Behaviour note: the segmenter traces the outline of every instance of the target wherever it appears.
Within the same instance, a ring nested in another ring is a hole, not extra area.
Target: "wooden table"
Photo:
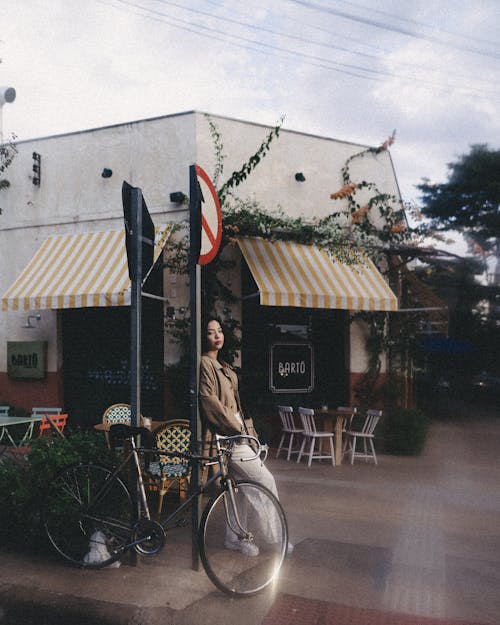
[[[315,410],[315,415],[321,417],[323,424],[323,430],[329,432],[334,432],[335,436],[335,461],[337,465],[342,464],[342,457],[343,453],[342,449],[343,445],[342,437],[343,431],[343,425],[344,419],[352,413],[349,411],[333,409],[327,409],[321,408]]]

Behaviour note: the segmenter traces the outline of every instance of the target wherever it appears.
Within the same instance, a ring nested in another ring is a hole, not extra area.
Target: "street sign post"
[[[201,244],[198,262],[201,266],[209,263],[215,258],[220,246],[222,235],[222,216],[218,197],[214,187],[205,171],[197,165],[195,166],[196,175],[201,204]]]
[[[197,446],[201,431],[201,427],[198,406],[198,384],[201,343],[200,335],[201,317],[200,301],[201,297],[201,266],[209,263],[214,259],[219,249],[222,236],[222,219],[220,207],[216,191],[205,171],[197,165],[191,165],[190,170],[190,249],[189,253],[190,295],[190,320],[191,340],[190,363],[190,417],[193,452],[197,452]],[[192,505],[192,566],[194,570],[199,570],[199,554],[197,544],[197,534],[200,512],[200,503]],[[199,469],[198,464],[194,463],[192,469],[191,482],[193,489],[199,485]]]

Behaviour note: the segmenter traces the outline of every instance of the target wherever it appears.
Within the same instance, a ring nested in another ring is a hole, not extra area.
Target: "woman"
[[[199,392],[200,407],[205,426],[216,434],[228,436],[240,434],[249,434],[257,437],[251,419],[245,420],[239,397],[237,375],[230,365],[219,359],[219,353],[224,344],[224,335],[220,322],[214,317],[210,317],[206,325],[202,337],[204,344],[204,352],[201,358],[200,367]],[[229,466],[231,474],[238,480],[248,479],[259,483],[266,487],[277,496],[277,490],[274,478],[259,457],[255,458],[255,452],[244,439],[234,447]],[[225,541],[225,548],[242,551],[247,555],[259,555],[258,547],[253,543],[238,541],[233,532],[228,532]],[[254,458],[251,460],[240,462],[243,458]],[[288,551],[294,549],[289,542]]]

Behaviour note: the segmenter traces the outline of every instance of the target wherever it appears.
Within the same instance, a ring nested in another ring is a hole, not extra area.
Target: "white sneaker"
[[[255,557],[259,555],[259,547],[252,542],[244,541],[233,541],[226,539],[224,543],[224,548],[231,550],[239,551],[246,556]]]

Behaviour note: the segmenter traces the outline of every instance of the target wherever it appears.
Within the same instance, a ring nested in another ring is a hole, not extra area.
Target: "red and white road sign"
[[[202,265],[210,263],[216,255],[220,246],[222,235],[222,216],[218,197],[215,189],[206,172],[199,166],[195,164],[196,174],[201,193],[201,246],[198,264]]]

